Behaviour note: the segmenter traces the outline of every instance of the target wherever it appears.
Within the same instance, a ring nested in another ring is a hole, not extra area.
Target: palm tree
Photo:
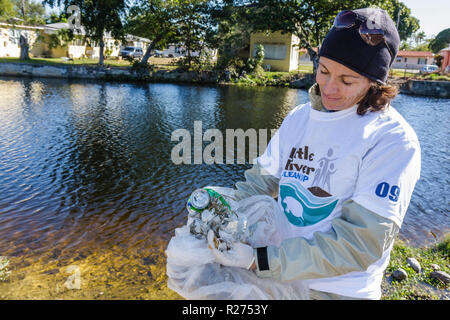
[[[414,39],[417,46],[420,45],[425,38],[426,36],[424,32],[425,31],[421,31],[414,34]]]

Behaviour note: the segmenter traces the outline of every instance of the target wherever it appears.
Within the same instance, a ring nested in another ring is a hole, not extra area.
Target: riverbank
[[[307,89],[316,81],[311,73],[291,72],[265,72],[263,76],[244,74],[236,78],[232,78],[229,72],[216,70],[206,71],[185,71],[178,69],[142,69],[130,67],[114,67],[110,66],[102,67],[94,65],[47,64],[19,62],[0,62],[0,76],[27,77],[38,77],[72,79],[89,79],[109,81],[134,82],[148,82],[152,83],[161,82],[230,85],[259,86],[275,86],[302,89]],[[398,86],[401,93],[408,94],[444,98],[450,98],[450,81],[444,80],[423,80],[395,77],[390,77],[387,82]],[[432,79],[447,79],[443,77],[428,77]]]
[[[389,264],[385,271],[382,284],[382,300],[450,300],[449,282],[445,282],[445,275],[450,274],[450,234],[446,234],[441,240],[431,245],[424,247],[418,247],[410,246],[405,242],[397,239],[392,250]]]
[[[167,277],[165,273],[165,260],[162,251],[155,256],[143,257],[134,256],[127,259],[122,255],[109,251],[99,255],[92,255],[67,261],[49,260],[44,257],[36,263],[28,264],[23,257],[12,257],[0,264],[0,298],[5,300],[12,299],[86,299],[90,300],[107,299],[183,299],[167,287]],[[438,268],[441,273],[450,273],[450,233],[440,241],[430,246],[418,248],[407,245],[404,241],[397,239],[392,250],[390,262],[384,274],[382,285],[382,300],[450,300],[449,284],[432,277],[433,272]],[[73,268],[69,270],[69,266],[76,266],[81,278],[78,288],[76,281],[70,282],[68,277],[73,273]],[[104,262],[113,262],[118,259],[130,267],[117,269]],[[405,271],[407,277],[403,280],[395,280],[393,273],[400,268]],[[418,273],[408,263],[408,258],[413,258],[421,265]],[[127,272],[134,273],[132,277],[127,277]]]

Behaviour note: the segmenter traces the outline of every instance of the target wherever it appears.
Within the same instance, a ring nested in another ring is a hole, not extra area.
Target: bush
[[[256,51],[255,58],[249,58],[247,61],[247,68],[248,72],[254,75],[260,76],[262,75],[264,71],[262,67],[263,59],[264,61],[264,47],[260,44],[256,47]]]
[[[131,69],[139,73],[146,74],[147,74],[152,70],[153,66],[147,63],[143,63],[137,60],[133,60],[131,68],[133,68]]]
[[[225,69],[225,71],[229,72],[232,79],[234,78],[238,78],[245,72],[246,68],[246,63],[241,58],[237,57],[236,57],[234,58],[233,58],[228,61],[228,65]]]

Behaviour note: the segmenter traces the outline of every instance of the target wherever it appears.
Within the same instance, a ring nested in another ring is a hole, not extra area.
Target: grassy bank
[[[449,285],[439,280],[433,278],[429,275],[434,271],[432,265],[440,266],[440,270],[450,274],[450,234],[447,234],[441,241],[429,246],[422,248],[418,248],[409,246],[404,242],[398,239],[395,243],[391,255],[390,262],[386,270],[382,285],[383,294],[382,299],[387,300],[421,300],[450,299]],[[400,281],[394,279],[392,275],[394,271],[400,268],[404,269],[409,277]],[[422,269],[420,273],[416,272],[407,262],[407,258],[415,258],[420,264]]]
[[[98,65],[98,59],[75,59],[71,60],[59,58],[32,58],[28,60],[22,60],[18,58],[6,57],[0,59],[0,63],[8,62],[11,63],[26,63],[40,65],[64,66],[69,65]],[[111,59],[105,59],[104,64],[105,66],[116,67],[126,67],[131,66],[130,62],[125,60]]]
[[[244,74],[239,77],[229,81],[230,84],[255,86],[281,86],[279,87],[289,86],[291,82],[301,78],[305,75],[313,73],[313,65],[300,65],[298,69],[290,72],[264,71],[260,75],[248,74]],[[68,65],[87,66],[98,66],[98,59],[74,59],[70,60],[65,58],[32,58],[28,60],[22,60],[18,58],[6,57],[0,59],[0,63],[25,63],[39,65],[66,66]],[[418,73],[405,72],[399,69],[392,69],[390,72],[390,79],[395,81],[397,79],[435,80],[444,81],[450,81],[450,76],[437,74],[421,75]],[[153,66],[155,70],[165,70],[172,71],[179,68],[176,58],[162,58],[150,57],[149,64]],[[107,58],[104,62],[104,66],[109,67],[132,67],[132,62],[115,58]]]

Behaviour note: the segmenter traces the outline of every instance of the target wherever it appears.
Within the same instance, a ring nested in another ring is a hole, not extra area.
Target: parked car
[[[419,74],[427,74],[432,73],[438,71],[439,71],[439,67],[436,65],[426,65],[422,67],[419,72],[421,73]]]
[[[143,50],[141,49],[143,48],[127,46],[129,47],[126,47],[120,51],[120,56],[123,57],[142,58],[143,54]]]
[[[159,50],[154,50],[154,57],[162,57],[163,55],[163,51]]]

